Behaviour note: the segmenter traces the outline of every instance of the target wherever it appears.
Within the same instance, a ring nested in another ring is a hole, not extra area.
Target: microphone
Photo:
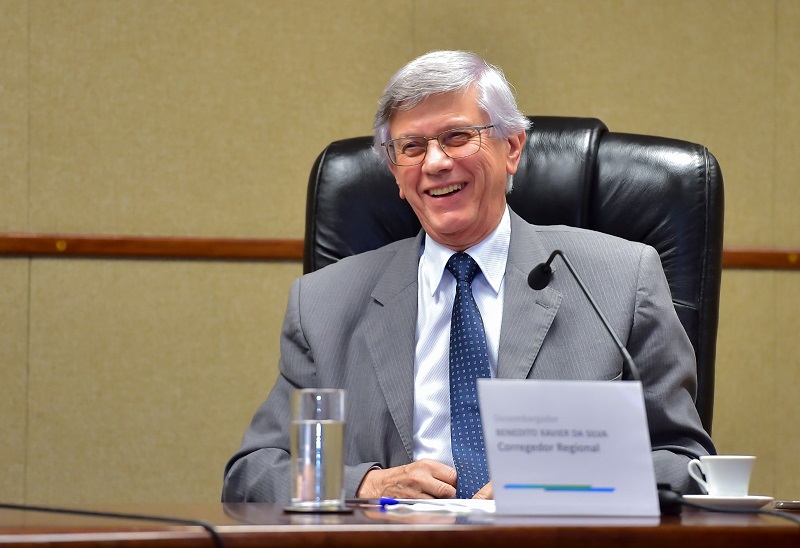
[[[628,374],[628,378],[636,381],[640,381],[640,377],[638,369],[629,353],[618,337],[614,332],[610,324],[602,312],[594,299],[581,279],[564,253],[560,250],[554,250],[545,263],[541,263],[533,268],[528,276],[528,283],[531,288],[535,290],[540,290],[546,287],[551,280],[553,271],[550,265],[556,256],[560,256],[562,260],[586,297],[599,318],[616,345],[623,359]]]

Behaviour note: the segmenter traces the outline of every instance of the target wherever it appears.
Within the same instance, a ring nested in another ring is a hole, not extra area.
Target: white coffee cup
[[[696,480],[703,490],[710,496],[747,496],[749,491],[749,483],[751,474],[756,458],[755,456],[720,455],[710,455],[691,460],[688,464],[688,472],[691,477]]]

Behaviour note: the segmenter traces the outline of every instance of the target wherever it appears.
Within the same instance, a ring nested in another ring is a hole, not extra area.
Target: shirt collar
[[[499,293],[505,271],[510,241],[511,229],[510,217],[507,205],[498,227],[489,236],[477,244],[465,250],[477,263],[483,275],[496,294]],[[437,291],[441,282],[447,261],[455,252],[435,241],[426,234],[423,244],[424,248],[422,253],[421,268],[425,269],[431,283],[429,289],[431,296]]]

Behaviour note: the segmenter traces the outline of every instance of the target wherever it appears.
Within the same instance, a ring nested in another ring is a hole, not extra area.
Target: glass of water
[[[343,456],[345,391],[341,389],[301,389],[293,392],[291,402],[291,504],[290,509],[298,511],[320,512],[345,510],[343,482],[344,471]]]

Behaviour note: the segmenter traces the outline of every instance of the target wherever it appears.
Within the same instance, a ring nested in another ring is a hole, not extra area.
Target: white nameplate
[[[564,516],[659,516],[659,507],[653,461],[641,382],[632,382],[478,379],[479,400],[490,475],[498,514]]]

